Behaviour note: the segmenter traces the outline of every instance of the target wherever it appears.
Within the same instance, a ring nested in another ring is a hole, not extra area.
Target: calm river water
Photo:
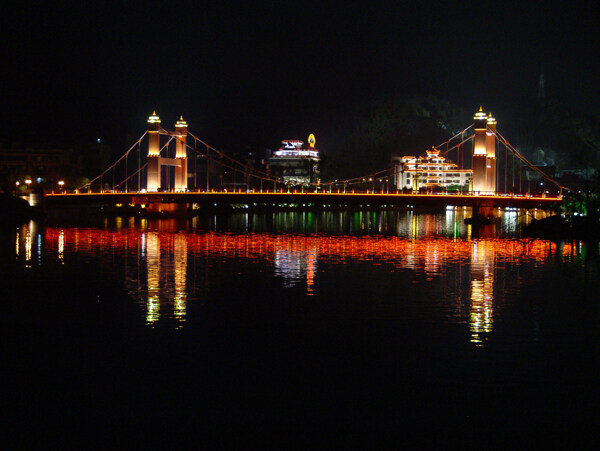
[[[423,214],[406,211],[232,213],[181,219],[100,218],[82,223],[33,223],[2,229],[2,287],[5,359],[4,406],[23,444],[132,445],[147,443],[171,446],[193,437],[195,444],[219,447],[246,445],[258,439],[271,445],[319,443],[323,435],[347,445],[371,447],[417,443],[444,446],[454,442],[464,447],[503,447],[551,439],[560,446],[577,446],[596,430],[600,397],[597,366],[600,361],[599,244],[518,240],[517,213],[505,214],[501,224],[473,228],[464,224],[462,209],[439,214]]]

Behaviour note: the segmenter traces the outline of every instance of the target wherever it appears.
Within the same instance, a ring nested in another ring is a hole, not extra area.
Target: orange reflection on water
[[[542,262],[557,253],[554,243],[543,241],[524,242],[504,239],[483,239],[469,240],[432,237],[413,239],[379,236],[351,236],[195,233],[164,231],[149,231],[142,227],[117,230],[106,230],[75,228],[47,228],[45,233],[47,252],[53,253],[60,259],[72,252],[92,257],[103,255],[124,255],[128,260],[126,280],[130,294],[144,304],[146,324],[152,326],[164,317],[173,318],[182,326],[187,314],[187,304],[192,292],[197,293],[209,286],[227,281],[228,274],[222,263],[230,260],[272,268],[276,277],[281,277],[283,288],[303,284],[307,295],[318,294],[320,271],[329,265],[360,264],[387,266],[391,278],[394,270],[410,270],[415,282],[422,283],[451,274],[449,267],[469,272],[468,292],[464,296],[469,303],[469,311],[463,313],[468,317],[471,340],[476,345],[483,344],[486,336],[493,331],[495,271],[499,265],[525,261]],[[203,267],[204,276],[195,269],[197,264]],[[461,281],[449,280],[444,283],[460,285]],[[460,303],[460,290],[456,290],[456,302]],[[419,229],[419,218],[414,226]]]
[[[378,260],[401,268],[407,267],[435,273],[441,261],[457,261],[481,252],[484,248],[488,254],[502,259],[525,258],[529,260],[542,260],[556,253],[555,243],[540,240],[529,242],[502,239],[469,241],[440,238],[423,238],[415,240],[395,237],[373,236],[343,236],[251,234],[181,233],[176,234],[156,232],[146,232],[133,229],[117,231],[90,229],[66,229],[46,228],[47,248],[64,251],[69,250],[93,256],[109,251],[114,252],[135,251],[146,238],[148,242],[147,247],[155,252],[172,252],[175,247],[179,255],[209,255],[213,257],[239,257],[272,261],[277,251],[296,252],[308,256],[307,251],[312,249],[319,261],[337,262]],[[565,254],[568,245],[562,247]]]

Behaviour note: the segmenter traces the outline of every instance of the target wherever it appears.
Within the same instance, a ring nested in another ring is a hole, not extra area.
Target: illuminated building
[[[312,133],[308,139],[309,146],[306,148],[303,141],[297,140],[286,140],[282,141],[282,145],[273,155],[269,160],[269,166],[272,175],[292,184],[310,183],[314,183],[318,181],[319,175],[318,164],[320,159],[319,152],[315,147],[315,138]]]
[[[441,156],[438,150],[432,149],[423,157],[406,156],[400,157],[392,157],[393,173],[393,182],[398,189],[410,189],[417,191],[422,188],[430,189],[437,188],[447,188],[453,186],[461,186],[466,185],[473,172],[470,170],[459,169],[457,164],[446,161],[445,157]]]
[[[473,192],[481,194],[492,194],[496,192],[496,172],[495,139],[496,121],[490,114],[487,118],[481,107],[474,117],[474,127],[475,133],[473,149]]]

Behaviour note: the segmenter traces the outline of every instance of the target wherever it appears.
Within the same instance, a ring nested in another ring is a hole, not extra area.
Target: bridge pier
[[[487,199],[475,198],[471,204],[472,214],[471,218],[465,219],[465,223],[477,224],[488,223],[492,222],[498,219],[495,215],[496,206],[495,206],[493,201]]]
[[[171,202],[148,202],[146,209],[147,213],[152,214],[184,214],[188,212],[189,208],[189,204],[185,203]]]

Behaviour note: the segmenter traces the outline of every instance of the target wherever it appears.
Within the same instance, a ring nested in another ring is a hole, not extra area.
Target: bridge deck
[[[65,205],[100,205],[131,204],[137,205],[148,204],[170,204],[227,205],[235,204],[280,205],[284,204],[330,206],[393,206],[397,207],[416,206],[459,206],[482,207],[548,208],[553,204],[561,201],[562,197],[536,197],[521,195],[502,194],[494,195],[430,194],[364,193],[298,193],[276,192],[160,192],[148,193],[128,192],[104,193],[52,194],[45,195],[45,203],[48,207]]]

